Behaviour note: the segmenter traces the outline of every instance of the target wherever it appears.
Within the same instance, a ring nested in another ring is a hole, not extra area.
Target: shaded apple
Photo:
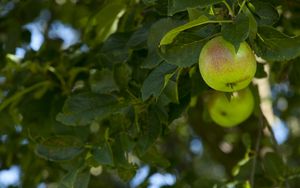
[[[241,123],[247,119],[252,113],[254,108],[254,98],[249,88],[248,88],[235,92],[233,92],[229,99],[226,95],[226,93],[217,91],[212,91],[209,95],[207,99],[208,111],[213,121],[219,125],[226,127],[232,127],[237,125]]]
[[[205,44],[201,51],[199,58],[199,64],[200,72],[203,78],[207,85],[216,90],[227,92],[231,92],[239,90],[244,88],[248,86],[255,74],[256,70],[256,60],[254,54],[249,46],[246,42],[242,42],[237,52],[232,44],[228,42],[220,36],[219,36],[212,39]]]

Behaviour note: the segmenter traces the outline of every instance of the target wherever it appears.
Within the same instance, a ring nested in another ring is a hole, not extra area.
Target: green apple
[[[255,74],[256,70],[256,60],[254,54],[249,46],[246,42],[242,42],[237,52],[232,44],[228,42],[220,36],[219,36],[212,39],[205,44],[201,51],[199,58],[199,64],[200,72],[203,78],[207,85],[216,90],[227,92],[231,92],[239,90],[244,88],[248,86]]]
[[[232,127],[237,125],[244,121],[252,114],[254,107],[254,98],[249,88],[247,88],[242,90],[235,92],[234,91],[229,99],[224,92],[214,91],[208,96],[208,101],[207,99],[208,107],[208,111],[213,121],[219,125],[226,127]]]

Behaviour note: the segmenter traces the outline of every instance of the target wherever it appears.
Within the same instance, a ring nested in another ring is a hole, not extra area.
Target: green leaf
[[[83,171],[85,172],[81,172],[77,174],[76,180],[74,184],[74,188],[88,188],[89,183],[90,179],[90,172],[88,171]]]
[[[224,39],[228,41],[234,45],[236,51],[238,51],[241,42],[242,42],[246,40],[249,34],[250,25],[249,24],[249,18],[244,14],[242,13],[238,15],[232,24],[223,24],[222,27],[222,35],[224,38]]]
[[[269,2],[253,1],[252,4],[255,7],[254,12],[257,16],[258,16],[257,21],[259,24],[260,25],[271,25],[275,24],[278,20],[279,19],[279,15],[277,11]]]
[[[130,67],[125,63],[123,63],[115,65],[114,70],[114,76],[115,82],[116,82],[120,89],[124,89],[128,87],[128,84],[131,78],[132,71]]]
[[[156,0],[142,0],[144,4],[145,3],[147,5],[153,5],[158,1]]]
[[[182,25],[171,30],[164,35],[160,42],[160,46],[164,45],[171,44],[175,38],[179,33],[183,31],[191,28],[197,26],[204,24],[209,23],[209,21],[208,17],[207,17],[203,15],[203,16],[200,17],[183,25]]]
[[[116,137],[115,137],[114,141],[111,147],[112,147],[112,151],[114,158],[114,162],[115,166],[122,168],[126,168],[126,169],[130,168],[131,165],[128,160],[128,154],[125,149],[127,149],[123,147],[125,146],[121,141],[120,136]]]
[[[116,98],[110,95],[98,94],[91,93],[87,92],[88,93],[82,93],[69,97],[65,102],[62,112],[57,115],[56,120],[66,125],[75,126],[81,126],[90,124],[93,120],[98,119],[104,118],[110,114],[116,112],[124,106]]]
[[[146,163],[161,168],[161,167],[166,168],[170,166],[170,162],[164,157],[162,153],[157,150],[155,146],[151,146],[140,158],[141,160]]]
[[[117,26],[116,28],[115,26],[118,22],[120,18],[124,13],[126,8],[126,5],[118,2],[111,2],[100,10],[93,18],[89,21],[84,33],[84,36],[87,42],[91,42],[93,45],[95,42],[100,43],[104,41],[113,33],[117,30]],[[94,35],[94,31],[97,31],[96,36]]]
[[[173,81],[174,80],[169,80],[169,81],[166,86],[164,90],[164,93],[170,100],[171,101],[174,103],[178,103],[177,104],[179,103],[178,90],[178,86],[177,82]]]
[[[147,40],[148,34],[149,36],[149,31],[147,27],[143,27],[135,31],[129,39],[127,43],[127,46],[130,48],[136,49],[145,48],[146,46]]]
[[[164,35],[170,30],[178,26],[181,22],[173,20],[169,18],[164,18],[154,23],[151,27],[149,31],[148,39],[147,40],[148,54],[146,59],[142,66],[145,68],[153,68],[163,61],[161,57],[159,55],[159,49],[158,47],[161,40]]]
[[[207,7],[211,5],[216,4],[220,2],[222,2],[222,0],[169,0],[168,10],[168,14],[171,15],[173,15],[178,12],[184,11],[188,8],[201,7]]]
[[[257,55],[269,61],[283,61],[292,59],[297,57],[300,56],[300,36],[294,37],[290,37],[284,34],[272,27],[266,26],[261,26],[258,30],[258,37],[255,44],[254,49]]]
[[[143,102],[144,101],[146,100],[151,96],[158,97],[161,93],[163,89],[168,81],[168,80],[165,76],[175,70],[176,68],[175,66],[164,62],[161,64],[152,71],[145,80],[143,84],[141,89]]]
[[[111,35],[103,44],[100,51],[99,55],[102,56],[102,61],[103,65],[100,66],[107,65],[108,67],[112,66],[110,64],[124,63],[128,60],[131,54],[131,52],[129,48],[129,46],[127,46],[128,40],[130,36],[130,33],[122,33],[118,32]],[[93,52],[98,54],[98,50],[97,52]]]
[[[77,138],[76,137],[68,136],[53,136],[40,143],[36,146],[36,154],[48,160],[55,161],[59,161],[70,160],[77,156],[78,155],[83,151],[83,142]]]
[[[109,143],[104,143],[103,145],[98,147],[93,150],[93,156],[96,162],[97,162],[101,165],[108,165],[113,166],[114,164],[113,155],[112,150]]]
[[[77,174],[78,174],[78,170],[72,170],[63,177],[58,186],[58,188],[73,188],[75,183]]]
[[[92,92],[97,93],[103,94],[107,94],[112,92],[115,91],[119,91],[119,89],[114,79],[114,77],[113,72],[108,69],[103,69],[100,71],[96,70],[91,72],[89,80]]]
[[[208,40],[201,40],[197,41],[185,44],[180,44],[163,46],[160,54],[163,59],[170,64],[177,65],[175,66],[182,67],[189,67],[197,63],[199,58],[200,52],[202,48],[207,41]]]
[[[150,107],[150,110],[149,108],[148,113],[145,119],[143,120],[141,130],[142,130],[139,136],[138,142],[137,149],[140,155],[143,155],[147,150],[156,140],[160,135],[162,130],[162,127],[161,122],[157,113],[158,113],[156,108]]]
[[[204,11],[199,8],[187,8],[188,13],[190,22],[192,20],[198,19],[197,18],[204,14]]]
[[[130,167],[126,168],[119,168],[117,169],[119,177],[124,181],[127,182],[131,180],[134,176],[136,173],[136,169],[135,167],[131,165]]]
[[[246,7],[248,6],[244,6],[243,9],[244,14],[249,18],[249,38],[251,42],[256,38],[258,28],[256,20],[253,15],[251,11]]]
[[[81,169],[80,167],[79,169],[71,170],[63,177],[59,183],[58,188],[87,188],[89,183],[90,177],[90,172],[88,171],[81,172],[80,173]]]
[[[124,132],[120,134],[119,137],[122,147],[124,151],[128,152],[132,151],[133,147],[134,148],[136,144],[136,142],[134,142],[132,138],[126,133],[124,133]]]
[[[266,174],[271,177],[279,178],[283,177],[284,174],[286,170],[286,168],[283,161],[279,155],[275,153],[270,152],[268,153],[267,153],[263,159],[263,166]]]

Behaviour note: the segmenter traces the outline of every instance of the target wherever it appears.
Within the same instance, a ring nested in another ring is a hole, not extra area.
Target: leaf
[[[188,13],[190,22],[192,20],[198,19],[197,18],[204,14],[204,11],[199,8],[187,8]]]
[[[179,44],[173,45],[163,46],[160,54],[163,59],[170,64],[177,65],[175,66],[182,67],[189,67],[197,63],[199,58],[200,52],[202,48],[207,41],[208,40],[200,40],[198,41],[193,42],[186,44]]]
[[[177,68],[175,66],[164,62],[161,64],[152,71],[145,80],[141,88],[142,96],[143,101],[147,100],[150,96],[158,97],[161,93],[163,89],[168,81],[169,80],[165,78],[165,76],[175,70]]]
[[[100,10],[91,20],[88,24],[85,30],[84,34],[85,40],[94,44],[95,42],[100,43],[104,41],[113,33],[117,30],[116,26],[120,18],[124,13],[127,5],[116,2],[112,2],[107,5]],[[96,35],[94,35],[93,30],[97,31]]]
[[[97,93],[103,94],[107,94],[112,92],[115,91],[119,91],[119,89],[114,79],[114,77],[113,72],[108,69],[105,68],[100,71],[96,70],[91,72],[89,80],[92,92]]]
[[[87,188],[89,183],[90,177],[90,172],[88,171],[81,172],[80,173],[81,169],[80,167],[79,169],[71,170],[63,177],[59,183],[58,188]]]
[[[74,184],[74,188],[88,188],[89,183],[90,179],[90,173],[89,171],[85,171],[83,172],[79,172],[81,173],[77,174],[76,180]]]
[[[230,43],[234,45],[236,52],[238,51],[241,42],[242,42],[246,40],[249,34],[250,25],[249,24],[249,18],[244,14],[242,13],[238,15],[232,24],[226,24],[222,25],[222,36],[223,36],[225,40],[229,41]]]
[[[253,1],[252,4],[255,8],[254,12],[257,16],[258,15],[257,21],[259,24],[260,25],[272,25],[276,23],[279,19],[279,15],[277,11],[269,2]]]
[[[140,133],[137,145],[137,149],[140,155],[143,155],[147,150],[156,140],[160,135],[162,130],[162,126],[156,109],[152,107],[151,106],[149,110],[148,108],[148,113],[146,117],[142,123],[143,127],[141,128],[142,130],[142,132]]]
[[[166,168],[170,166],[170,162],[164,157],[162,153],[157,150],[155,146],[153,146],[149,148],[144,155],[143,155],[139,158],[144,162],[151,165],[152,166],[156,166],[160,168],[162,168],[160,167]]]
[[[164,90],[164,93],[170,100],[171,101],[174,103],[178,103],[177,104],[179,103],[178,90],[178,86],[177,82],[173,81],[174,80],[169,80],[169,81],[166,86]]]
[[[270,152],[268,153],[267,153],[263,159],[263,165],[265,172],[268,176],[278,178],[283,177],[284,174],[286,170],[286,168],[283,162],[283,161],[279,155],[275,153]]]
[[[131,78],[132,71],[130,67],[125,63],[123,63],[115,65],[114,70],[114,76],[115,82],[116,82],[120,89],[124,89],[128,87],[128,84]]]
[[[108,64],[108,68],[110,64],[125,63],[129,58],[131,53],[129,47],[128,45],[127,47],[128,38],[130,37],[130,33],[122,33],[119,32],[112,34],[103,44],[100,51],[102,53],[100,54],[104,60],[103,61],[102,60],[103,64]],[[93,53],[97,53],[99,52],[95,52]]]
[[[122,132],[123,133],[120,133],[119,137],[122,147],[124,151],[128,152],[132,151],[133,147],[134,148],[136,144],[136,142],[134,142],[132,138],[126,133]]]
[[[149,6],[150,5],[154,5],[155,4],[157,0],[142,0],[143,2],[144,3]]]
[[[272,27],[268,26],[262,26],[258,28],[258,34],[259,38],[257,38],[254,48],[255,51],[257,55],[269,61],[283,61],[292,59],[297,57],[300,56],[300,36],[294,37],[290,37],[284,34]]]
[[[77,174],[78,174],[78,170],[72,170],[63,177],[58,186],[58,188],[73,188],[75,183]]]
[[[108,165],[113,166],[114,164],[113,156],[112,151],[112,150],[109,143],[104,143],[103,145],[98,147],[93,150],[93,156],[96,162],[97,162],[101,165]]]
[[[188,8],[201,7],[207,7],[211,5],[216,4],[220,2],[222,2],[222,0],[169,0],[168,13],[170,16],[173,15],[178,12],[184,11]]]
[[[159,48],[158,47],[161,40],[166,33],[170,30],[178,26],[181,22],[173,20],[169,18],[164,18],[154,23],[151,27],[149,31],[148,39],[147,40],[148,54],[146,59],[142,66],[145,68],[153,68],[163,61],[158,52]]]
[[[149,29],[147,27],[143,27],[135,31],[129,39],[127,43],[127,46],[130,48],[135,49],[139,49],[145,47],[146,47],[147,39],[147,38],[149,34]]]
[[[115,166],[120,167],[118,168],[123,168],[127,169],[130,168],[131,165],[128,160],[128,154],[125,149],[124,146],[124,145],[121,141],[120,136],[116,137],[112,145],[112,150],[114,158],[114,162]]]
[[[181,32],[190,28],[201,25],[207,23],[209,23],[209,18],[203,15],[204,16],[199,17],[199,18],[189,22],[185,24],[175,28],[166,33],[163,37],[160,42],[160,46],[164,45],[171,44],[177,35]]]
[[[117,169],[118,175],[122,180],[127,182],[131,180],[134,176],[136,173],[136,169],[135,167],[131,165],[130,167],[126,168],[119,168]]]
[[[68,136],[53,136],[40,143],[36,146],[36,154],[48,160],[55,161],[61,161],[70,160],[77,156],[78,155],[83,151],[83,142],[77,138],[76,137]]]
[[[244,5],[243,10],[244,14],[249,18],[249,38],[251,42],[256,38],[258,26],[257,27],[257,23],[251,11],[245,6]]]
[[[115,112],[122,108],[123,106],[116,98],[110,95],[96,94],[87,92],[85,93],[81,93],[70,97],[66,100],[61,113],[56,116],[56,120],[66,125],[73,126],[82,126],[90,124],[93,120],[98,119],[104,118],[110,114]]]

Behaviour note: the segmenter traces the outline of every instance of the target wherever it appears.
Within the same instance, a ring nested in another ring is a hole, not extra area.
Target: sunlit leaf
[[[98,42],[102,42],[113,33],[117,30],[116,26],[121,16],[123,15],[126,8],[126,5],[118,2],[114,2],[110,3],[101,9],[91,20],[88,24],[85,30],[85,37],[86,39],[90,39],[93,37],[93,40],[88,40],[89,41],[93,43]],[[92,36],[92,33],[94,29],[97,31],[96,35]]]
[[[209,18],[203,15],[195,20],[189,22],[185,24],[175,28],[171,30],[166,34],[163,37],[160,42],[160,46],[165,45],[172,43],[176,36],[181,32],[187,29],[197,26],[207,23],[209,23]]]

